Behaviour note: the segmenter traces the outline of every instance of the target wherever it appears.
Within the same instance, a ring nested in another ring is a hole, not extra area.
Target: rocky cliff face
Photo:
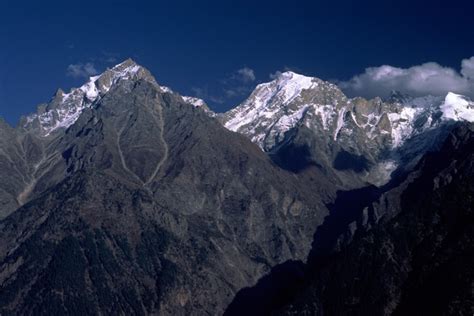
[[[302,180],[276,166],[259,148],[244,137],[229,131],[199,108],[188,103],[180,96],[159,86],[143,67],[127,62],[90,81],[95,85],[89,90],[73,90],[62,104],[55,97],[44,113],[31,116],[17,129],[1,124],[2,158],[2,212],[5,217],[0,223],[0,278],[1,290],[0,309],[2,314],[188,314],[199,311],[215,314],[222,312],[240,288],[252,285],[273,266],[290,259],[303,259],[310,249],[312,232],[322,221],[327,212],[322,199],[324,185],[316,180]]]

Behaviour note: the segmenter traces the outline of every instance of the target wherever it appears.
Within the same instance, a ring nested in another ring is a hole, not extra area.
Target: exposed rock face
[[[11,127],[1,119],[0,122],[0,168],[1,172],[0,191],[0,219],[8,215],[20,206],[24,204],[33,194],[34,188],[42,174],[46,172],[49,165],[49,161],[45,153],[45,145],[44,141],[33,133],[24,134]]]
[[[273,266],[290,259],[303,259],[310,249],[313,231],[322,221],[327,212],[317,188],[326,186],[316,180],[301,179],[273,164],[266,154],[244,137],[229,131],[199,108],[184,101],[181,96],[159,86],[145,69],[126,61],[127,75],[114,80],[120,66],[92,80],[95,86],[83,93],[74,89],[69,98],[78,99],[79,115],[73,110],[71,121],[59,115],[70,103],[58,104],[56,96],[44,113],[53,113],[54,120],[43,120],[39,114],[16,130],[5,124],[0,125],[2,188],[2,211],[0,251],[0,314],[141,314],[186,315],[198,311],[214,314],[222,313],[240,288],[252,285]]]

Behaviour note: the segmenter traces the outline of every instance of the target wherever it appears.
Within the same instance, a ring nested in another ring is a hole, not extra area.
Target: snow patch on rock
[[[191,104],[196,107],[202,107],[206,105],[204,101],[202,99],[195,97],[184,96],[182,97],[185,102]]]

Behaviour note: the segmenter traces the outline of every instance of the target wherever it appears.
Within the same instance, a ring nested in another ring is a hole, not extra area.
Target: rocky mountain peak
[[[130,67],[134,67],[135,66],[142,67],[136,63],[132,58],[127,58],[127,59],[113,67],[114,69],[118,69],[122,68],[122,69]]]
[[[331,83],[327,82],[315,77],[311,77],[299,74],[291,71],[280,73],[273,81],[258,85],[255,91],[256,96],[261,98],[264,101],[269,101],[274,98],[279,100],[283,106],[291,102],[303,94],[317,96],[315,95],[331,92],[337,94],[342,93],[337,86]]]
[[[308,89],[312,87],[315,80],[320,81],[319,79],[299,74],[292,71],[283,72],[276,77],[273,82],[277,82],[276,83],[279,89],[283,89],[288,88],[291,86],[301,90],[304,89]]]
[[[123,62],[117,65],[112,68],[107,70],[97,78],[99,85],[103,85],[105,89],[120,80],[145,80],[157,84],[156,80],[149,71],[145,68],[137,64],[136,62],[129,58]]]
[[[110,69],[105,70],[102,74],[91,77],[85,84],[78,88],[73,88],[67,93],[60,89],[55,94],[47,105],[38,108],[37,113],[27,116],[21,123],[22,127],[28,130],[33,129],[38,130],[39,135],[47,137],[57,130],[67,128],[74,123],[85,108],[90,108],[116,85],[125,81],[135,81],[144,80],[153,84],[163,93],[172,91],[169,88],[159,85],[149,71],[131,59],[128,59]]]
[[[268,150],[283,139],[284,133],[299,124],[306,114],[312,111],[323,113],[330,111],[337,111],[341,104],[345,103],[347,99],[337,86],[317,78],[302,75],[289,71],[280,74],[271,82],[259,84],[247,100],[240,105],[221,116],[224,125],[229,129],[247,135],[263,149]],[[331,124],[329,116],[324,114],[321,123],[324,127]],[[315,108],[310,110],[311,106]]]

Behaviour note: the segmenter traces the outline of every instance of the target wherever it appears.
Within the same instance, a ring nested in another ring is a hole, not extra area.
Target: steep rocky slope
[[[0,182],[0,220],[48,188],[64,179],[66,172],[61,154],[69,144],[67,142],[74,138],[63,139],[64,131],[75,123],[86,110],[93,108],[120,82],[143,80],[151,84],[162,93],[172,93],[171,89],[158,84],[149,71],[129,59],[97,76],[91,77],[89,81],[79,88],[73,88],[68,94],[59,89],[49,103],[40,105],[37,112],[22,118],[17,128],[12,128],[1,119],[0,124],[0,164],[4,181]],[[207,113],[211,113],[206,104],[200,99],[189,97],[182,97],[185,102],[203,110]]]
[[[11,127],[0,118],[0,167],[2,179],[0,182],[0,219],[8,215],[20,206],[24,204],[32,194],[34,187],[41,175],[45,173],[50,162],[50,157],[47,157],[45,145],[46,143],[34,133],[23,133],[18,130]]]
[[[177,94],[158,85],[146,70],[129,60],[91,81],[86,86],[55,99],[38,114],[26,118],[16,130],[1,123],[2,161],[9,168],[2,168],[2,198],[4,219],[0,223],[0,313],[5,314],[140,314],[187,315],[191,313],[220,314],[240,288],[252,285],[275,265],[291,259],[304,259],[311,246],[312,233],[328,212],[322,202],[332,191],[321,180],[301,179],[273,164],[267,155],[243,136],[229,131],[200,108],[190,104]],[[16,154],[23,165],[17,164]]]

